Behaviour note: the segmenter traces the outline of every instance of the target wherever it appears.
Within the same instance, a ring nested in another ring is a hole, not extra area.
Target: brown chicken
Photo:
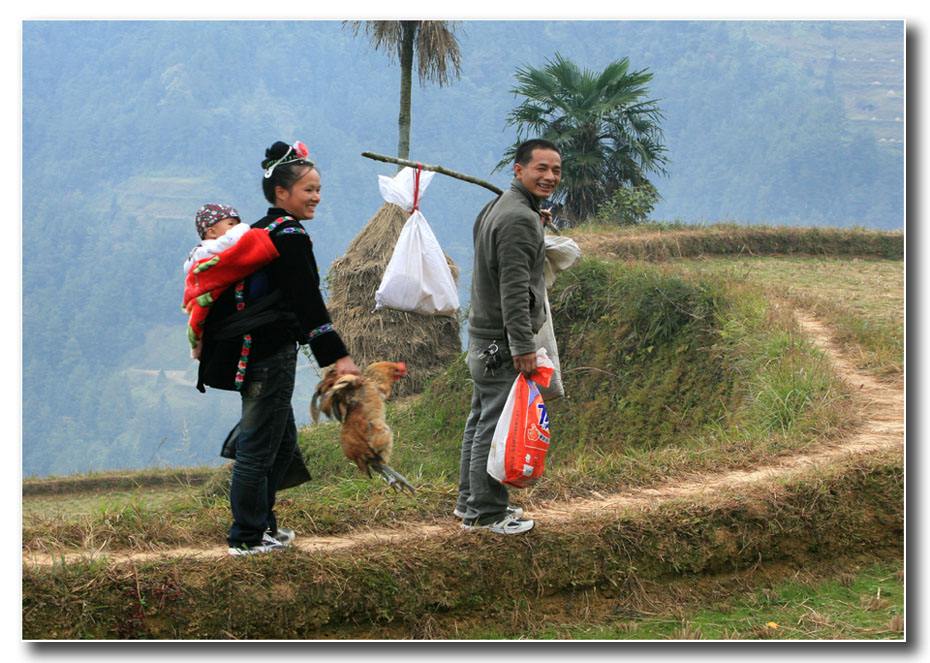
[[[362,376],[346,375],[337,378],[331,366],[324,369],[321,380],[317,386],[309,409],[314,422],[318,421],[320,412],[342,423],[340,438],[341,446],[345,456],[371,477],[373,470],[381,475],[394,490],[408,489],[412,494],[415,490],[402,475],[388,465],[393,443],[393,434],[385,420],[385,400],[390,397],[394,383],[406,375],[406,365],[402,362],[374,362],[365,369]]]

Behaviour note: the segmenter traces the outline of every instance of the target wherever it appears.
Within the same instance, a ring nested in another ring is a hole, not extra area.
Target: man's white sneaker
[[[228,547],[228,554],[232,556],[243,556],[259,554],[285,549],[286,546],[279,541],[271,537],[266,535],[260,544],[249,546],[244,544],[239,547]]]
[[[296,536],[294,530],[278,526],[276,534],[272,535],[271,530],[266,530],[263,536],[263,541],[275,540],[286,546],[290,546]]]
[[[507,515],[509,515],[515,518],[521,518],[524,512],[522,508],[518,507],[508,506],[506,510]],[[453,516],[460,519],[464,519],[466,514],[457,508],[455,508],[453,512]]]
[[[516,518],[508,514],[504,518],[497,522],[485,525],[480,525],[476,523],[470,523],[463,521],[462,528],[466,530],[483,529],[487,529],[495,533],[507,535],[520,534],[531,530],[535,524],[533,520]]]

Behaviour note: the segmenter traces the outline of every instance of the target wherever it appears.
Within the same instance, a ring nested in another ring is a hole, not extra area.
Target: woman
[[[204,386],[241,391],[242,407],[230,492],[233,523],[228,533],[229,554],[242,555],[264,552],[288,545],[294,537],[293,531],[278,527],[273,510],[276,492],[286,474],[291,486],[295,468],[303,474],[297,484],[309,478],[299,452],[296,427],[291,403],[296,369],[297,344],[308,344],[320,367],[334,364],[338,374],[360,373],[332,325],[320,291],[320,281],[310,238],[299,221],[312,220],[320,200],[320,176],[302,143],[277,142],[266,151],[262,189],[272,208],[251,228],[268,230],[279,256],[266,267],[226,291],[212,306],[204,330],[198,389],[204,392]]]

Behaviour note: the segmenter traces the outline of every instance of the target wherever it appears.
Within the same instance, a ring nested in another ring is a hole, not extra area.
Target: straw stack
[[[402,361],[407,363],[408,376],[395,386],[395,394],[403,395],[420,392],[430,379],[442,370],[462,351],[457,317],[431,316],[388,309],[374,310],[374,298],[403,226],[409,215],[402,207],[391,203],[385,203],[348,247],[346,254],[333,262],[328,275],[328,309],[336,328],[357,365],[361,368],[374,361]],[[446,256],[454,278],[458,279],[458,269],[450,258]]]

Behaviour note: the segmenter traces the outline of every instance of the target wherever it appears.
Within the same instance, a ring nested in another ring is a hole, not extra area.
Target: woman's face
[[[319,173],[316,169],[311,168],[287,190],[282,187],[276,187],[276,205],[286,211],[300,221],[313,219],[316,207],[321,199],[321,185]]]

